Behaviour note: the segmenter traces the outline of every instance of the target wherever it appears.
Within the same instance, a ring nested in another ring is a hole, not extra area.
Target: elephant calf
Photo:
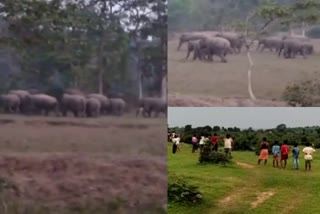
[[[107,97],[102,94],[90,94],[86,96],[88,97],[86,98],[93,98],[97,99],[100,103],[100,113],[104,114],[108,114],[106,113],[109,112],[110,108],[110,101]]]
[[[228,53],[232,53],[233,52],[229,41],[227,39],[219,37],[211,37],[213,38],[208,38],[200,40],[199,45],[200,43],[200,49],[205,48],[208,50],[211,62],[213,60],[212,56],[215,55],[219,56],[221,60],[221,62],[226,63],[227,63],[226,56]]]
[[[20,103],[20,99],[17,95],[13,94],[8,94],[4,95],[1,95],[0,98],[0,103],[2,107],[3,107],[6,112],[13,113],[18,113],[19,111]]]

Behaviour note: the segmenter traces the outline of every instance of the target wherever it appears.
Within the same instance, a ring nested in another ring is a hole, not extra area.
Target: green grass
[[[199,190],[203,193],[204,200],[201,204],[189,206],[169,203],[168,209],[168,213],[180,214],[191,214],[198,213],[209,214],[213,213],[218,214],[262,214],[266,213],[271,214],[299,214],[320,213],[320,209],[318,205],[318,199],[320,195],[320,160],[319,156],[315,155],[311,172],[304,172],[304,163],[302,155],[300,155],[300,171],[292,170],[292,157],[289,156],[288,164],[285,170],[272,167],[272,156],[270,156],[267,165],[257,165],[258,156],[251,152],[233,152],[232,154],[234,163],[232,165],[225,167],[213,165],[198,165],[199,152],[192,154],[190,145],[181,144],[181,151],[174,154],[171,153],[171,143],[168,147],[168,162],[169,180],[171,175],[175,175],[186,180],[190,184],[199,186]],[[260,204],[256,208],[252,208],[251,203],[257,201],[258,194],[264,192],[272,192],[274,195]],[[239,166],[236,162],[252,165],[254,168],[247,168]],[[230,201],[225,199],[229,197]]]

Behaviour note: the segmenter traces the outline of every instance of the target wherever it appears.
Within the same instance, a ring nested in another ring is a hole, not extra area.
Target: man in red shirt
[[[219,135],[218,137],[216,133],[213,133],[215,134],[211,137],[211,141],[213,146],[213,151],[217,151],[216,152],[218,151],[218,147]]]
[[[281,168],[285,169],[287,164],[287,162],[289,151],[288,141],[286,140],[285,139],[283,145],[282,145],[280,150],[281,152]]]

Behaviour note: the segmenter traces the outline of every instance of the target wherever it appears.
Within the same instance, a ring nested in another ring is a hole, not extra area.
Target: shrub
[[[231,162],[231,158],[233,157],[226,157],[224,153],[222,152],[217,152],[213,151],[210,144],[206,144],[203,149],[200,153],[199,161],[201,164],[205,163],[216,164],[220,164],[225,165]]]
[[[168,188],[168,199],[169,203],[177,203],[194,204],[199,203],[201,202],[203,198],[201,192],[199,191],[197,186],[190,185],[185,182],[184,180],[180,179],[169,179]]]

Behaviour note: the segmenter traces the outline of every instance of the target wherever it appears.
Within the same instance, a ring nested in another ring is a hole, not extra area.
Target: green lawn
[[[178,204],[171,204],[169,201],[168,213],[181,214],[193,214],[197,213],[206,214],[266,214],[301,214],[320,213],[320,206],[318,205],[320,193],[320,157],[315,154],[311,172],[304,172],[304,163],[302,155],[300,155],[300,171],[292,170],[292,158],[290,154],[287,167],[285,170],[272,167],[272,157],[270,156],[266,166],[262,165],[258,166],[257,161],[258,157],[252,152],[232,152],[234,165],[226,167],[211,165],[198,165],[199,152],[191,154],[191,147],[185,144],[181,144],[181,151],[173,155],[171,149],[171,143],[168,146],[168,164],[169,178],[173,173],[177,176],[185,179],[188,183],[198,186],[203,194],[204,200],[202,204],[189,206]]]

